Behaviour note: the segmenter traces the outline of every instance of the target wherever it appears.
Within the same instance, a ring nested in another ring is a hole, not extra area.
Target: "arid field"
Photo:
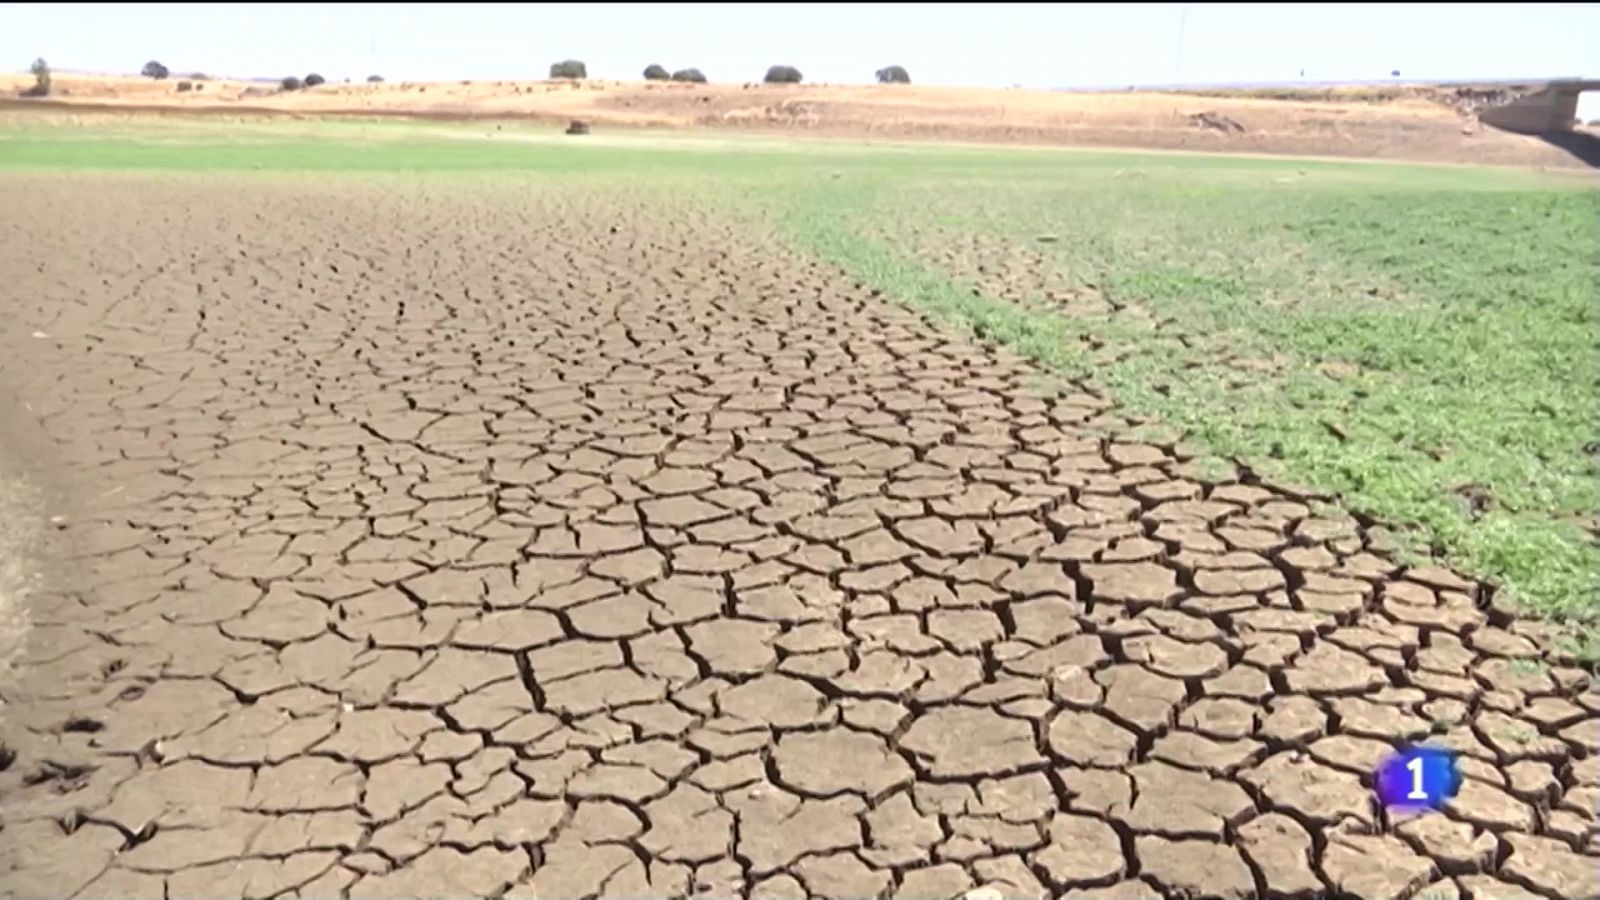
[[[111,115],[89,111],[0,116],[0,510],[28,536],[10,607],[15,658],[0,687],[0,895],[20,897],[1142,897],[1582,898],[1600,893],[1600,694],[1594,687],[1595,193],[1585,181],[1532,171],[1190,155],[785,141],[686,134],[561,136],[553,125]],[[1441,813],[1400,816],[1373,796],[1373,768],[1405,742],[1455,749],[1464,786]]]
[[[274,82],[58,74],[49,101],[11,99],[31,84],[31,76],[0,74],[0,104],[21,108],[290,117],[398,117],[453,121],[566,123],[574,117],[611,131],[663,130],[782,136],[1042,145],[1288,155],[1578,169],[1593,165],[1538,138],[1506,133],[1477,123],[1475,112],[1503,87],[1459,88],[1406,84],[1265,90],[1075,92],[906,85],[772,85],[713,80],[711,84],[587,80],[331,83],[285,92]]]

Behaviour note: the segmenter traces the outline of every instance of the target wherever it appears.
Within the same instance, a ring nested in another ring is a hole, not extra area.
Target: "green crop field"
[[[1587,182],[1508,170],[1178,155],[635,136],[562,139],[549,126],[164,120],[48,123],[22,117],[0,123],[0,170],[53,168],[276,177],[457,178],[560,182],[638,191],[649,202],[711,204],[774,232],[897,300],[1042,362],[1115,398],[1124,411],[1191,443],[1219,468],[1237,464],[1276,482],[1302,485],[1383,526],[1399,553],[1430,552],[1496,584],[1530,609],[1580,624],[1595,620],[1597,380],[1597,249],[1600,197]]]

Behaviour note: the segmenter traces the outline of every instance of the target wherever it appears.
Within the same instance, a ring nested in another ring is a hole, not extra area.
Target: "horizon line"
[[[1318,80],[1285,79],[1281,80],[1189,82],[1116,82],[1030,88],[1050,92],[1087,92],[1144,90],[1153,91],[1210,89],[1334,88],[1339,87],[1459,87],[1482,86],[1508,87],[1561,82],[1600,80],[1600,76],[1562,75],[1527,77],[1438,78],[1409,79],[1393,78]],[[473,78],[397,79],[402,82],[425,84],[472,82],[520,81],[539,82],[566,80],[535,77],[522,78]],[[54,73],[80,76],[145,77],[134,71],[110,71],[51,67]],[[203,73],[206,79],[248,82],[279,82],[284,76],[244,76]],[[937,87],[1012,89],[1031,89],[1022,85],[922,84]],[[874,81],[844,82],[807,82],[814,85],[853,84],[874,85]],[[587,78],[592,81],[633,81],[642,79],[614,78]],[[169,78],[184,79],[193,74],[172,73]],[[17,70],[14,74],[28,74],[27,70]],[[722,84],[744,83],[737,81],[727,81]]]

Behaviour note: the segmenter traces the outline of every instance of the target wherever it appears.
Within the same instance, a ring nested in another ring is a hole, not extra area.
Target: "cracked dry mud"
[[[55,552],[4,707],[0,890],[17,897],[423,896],[1080,897],[1582,897],[1596,894],[1597,699],[1585,675],[1481,586],[1434,567],[1407,571],[1375,550],[1361,525],[1281,488],[1200,480],[1180,447],[1133,442],[1110,401],[1087,392],[1041,396],[1029,363],[937,329],[759,235],[698,210],[518,183],[6,176],[0,187],[4,255],[3,383],[27,404],[52,448],[31,458],[63,497]],[[1399,821],[1373,804],[1368,773],[1394,743],[1424,738],[1461,751],[1467,787],[1445,813]]]

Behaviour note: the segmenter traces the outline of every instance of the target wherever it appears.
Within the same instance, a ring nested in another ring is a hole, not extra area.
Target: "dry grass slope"
[[[1478,127],[1455,88],[1338,88],[1188,92],[1063,92],[898,85],[763,85],[588,81],[409,82],[326,84],[310,90],[279,93],[274,85],[221,79],[203,82],[203,89],[179,93],[174,82],[127,77],[59,75],[50,105],[195,112],[264,111],[296,115],[415,116],[437,118],[532,118],[564,123],[578,117],[599,127],[659,127],[755,130],[843,137],[903,138],[1326,156],[1525,166],[1580,166],[1573,157],[1538,140]],[[16,98],[31,76],[0,76],[0,97]],[[1199,116],[1204,113],[1241,125],[1239,129],[1208,128]]]

